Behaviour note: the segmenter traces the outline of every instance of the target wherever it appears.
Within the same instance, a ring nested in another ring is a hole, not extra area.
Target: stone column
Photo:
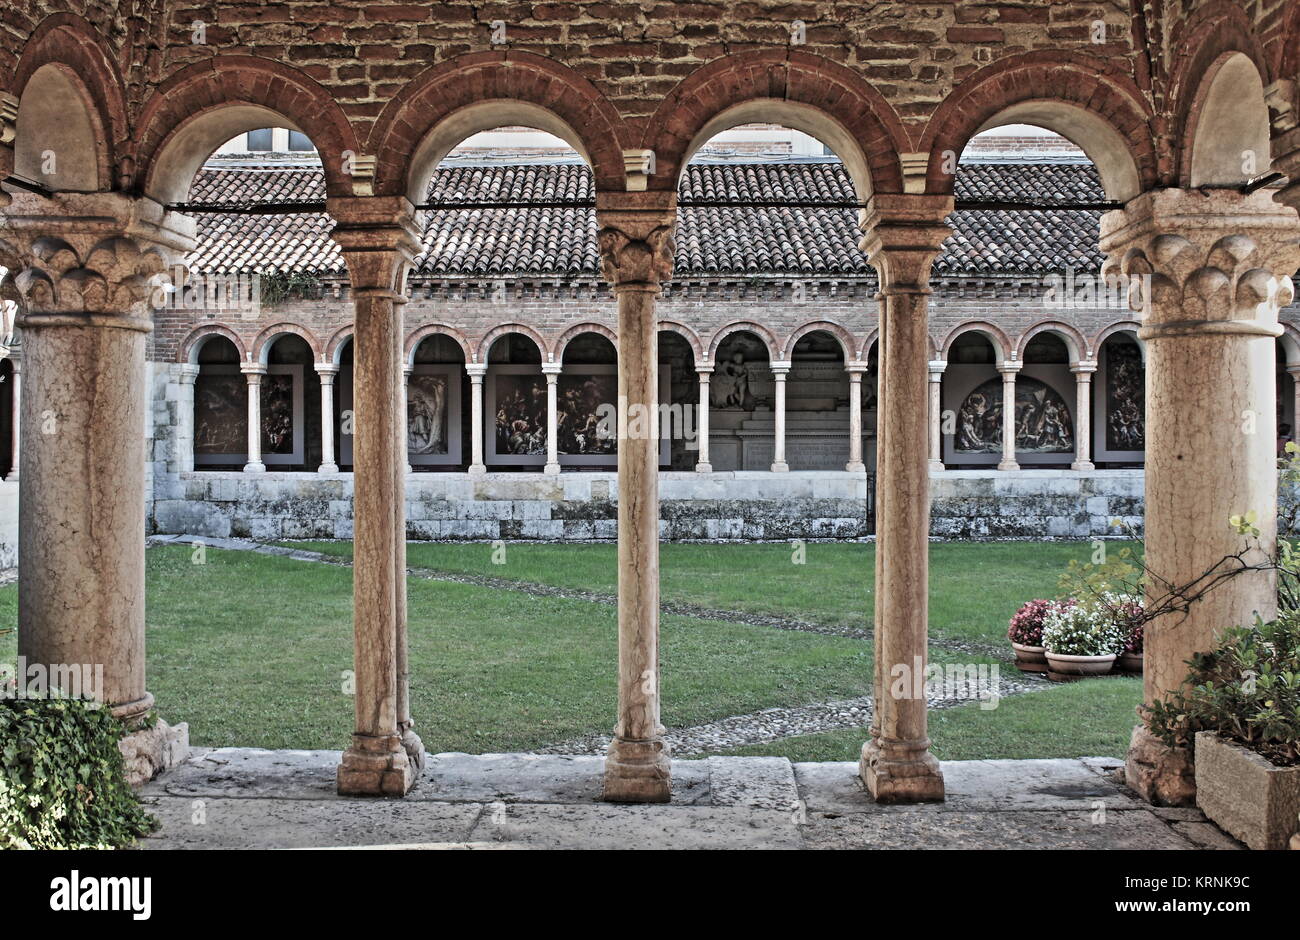
[[[1002,377],[1002,456],[997,466],[998,471],[1014,471],[1019,469],[1016,457],[1016,376],[1021,366],[1018,362],[1008,360],[998,365],[998,370]]]
[[[403,796],[413,785],[424,760],[423,744],[412,729],[408,702],[405,573],[405,437],[402,339],[405,278],[418,244],[412,205],[403,197],[344,197],[327,199],[327,212],[337,221],[332,236],[341,248],[348,267],[355,310],[354,367],[354,605],[356,724],[350,747],[344,752],[336,780],[342,794]]]
[[[785,458],[785,406],[786,378],[791,366],[791,361],[772,361],[770,366],[774,381],[774,454],[771,468],[772,472],[788,472],[789,468]]]
[[[320,381],[321,401],[322,460],[317,472],[324,474],[338,473],[339,469],[336,460],[334,413],[334,381],[340,370],[338,365],[333,363],[319,362],[314,365]]]
[[[676,198],[675,192],[598,193],[598,237],[604,275],[617,296],[619,398],[627,406],[618,419],[618,617],[619,643],[618,718],[605,763],[604,799],[617,802],[667,802],[671,796],[670,763],[660,720],[659,631],[658,377],[656,296],[671,272]]]
[[[696,471],[702,473],[711,473],[712,469],[710,460],[709,437],[710,380],[713,369],[712,365],[695,366],[699,383],[699,397],[698,414],[696,423],[698,448],[697,455]]]
[[[11,458],[11,469],[7,479],[11,481],[20,479],[20,450],[22,367],[22,360],[21,356],[11,354],[10,358],[12,365],[12,383]]]
[[[18,192],[4,215],[9,264],[18,264],[15,282],[25,295],[26,311],[20,318],[26,379],[21,401],[18,652],[31,665],[71,667],[82,681],[81,691],[107,704],[132,732],[122,743],[128,779],[137,784],[187,755],[186,726],[139,728],[154,703],[145,682],[145,422],[148,399],[146,345],[152,326],[150,304],[165,272],[194,244],[194,223],[152,201],[113,194],[61,194],[48,198]]]
[[[862,455],[862,377],[867,368],[867,364],[862,362],[849,362],[847,368],[849,379],[849,457],[845,469],[850,472],[865,472],[865,466]]]
[[[409,462],[409,414],[408,399],[409,381],[414,369],[413,364],[404,361],[400,392],[399,414],[400,422],[398,438],[402,453],[400,462],[405,474],[410,475],[414,470]],[[405,303],[404,296],[400,302]]]
[[[471,382],[471,462],[468,469],[469,476],[486,476],[486,469],[484,461],[484,425],[483,402],[483,384],[487,368],[487,364],[471,363],[465,366]]]
[[[947,364],[944,360],[932,360],[929,364],[929,401],[930,423],[929,446],[929,467],[931,471],[941,471],[945,469],[942,453],[942,426],[943,422],[942,399],[942,376]]]
[[[1101,248],[1109,259],[1104,273],[1128,276],[1128,293],[1144,324],[1138,336],[1146,343],[1147,435],[1145,482],[1145,544],[1149,602],[1164,593],[1161,585],[1190,586],[1244,545],[1228,518],[1254,510],[1261,535],[1247,562],[1265,561],[1276,549],[1275,339],[1280,333],[1277,314],[1294,296],[1290,277],[1300,265],[1300,222],[1294,209],[1277,204],[1267,190],[1245,195],[1226,190],[1190,191],[1171,189],[1148,192],[1102,217]],[[1148,703],[1168,696],[1183,684],[1192,654],[1213,648],[1218,630],[1276,615],[1276,583],[1272,571],[1253,571],[1230,578],[1191,604],[1189,610],[1157,617],[1145,627],[1144,699]],[[1140,725],[1135,730],[1126,765],[1129,784],[1151,801],[1187,802],[1195,795],[1188,754],[1166,747]]]
[[[241,363],[241,371],[245,374],[247,385],[247,447],[248,453],[246,465],[242,470],[246,473],[258,473],[265,472],[266,468],[261,458],[261,432],[260,399],[261,379],[267,372],[267,367],[260,363]]]
[[[1076,414],[1075,427],[1076,459],[1071,465],[1071,469],[1081,471],[1090,471],[1096,468],[1091,460],[1091,425],[1090,421],[1091,403],[1091,377],[1098,367],[1096,362],[1082,360],[1070,367],[1076,378]]]
[[[859,770],[865,784],[878,803],[898,803],[943,800],[945,790],[940,766],[929,750],[924,674],[927,657],[928,601],[928,548],[930,489],[927,455],[921,445],[929,436],[927,381],[929,345],[927,330],[928,277],[933,261],[950,230],[943,220],[954,208],[951,196],[875,194],[865,212],[863,249],[879,274],[881,301],[876,523],[877,580],[875,598],[875,690],[871,740],[864,745]]]
[[[1294,419],[1292,423],[1292,440],[1300,442],[1300,364],[1287,366],[1286,371],[1293,381],[1293,413]],[[17,394],[17,385],[15,385],[15,397]],[[15,369],[15,381],[18,373]]]
[[[547,474],[557,474],[561,471],[558,456],[558,379],[562,369],[562,363],[547,362],[542,364],[542,369],[547,385],[547,460],[543,471]]]
[[[200,371],[200,365],[193,363],[184,363],[179,368],[179,398],[177,402],[177,425],[175,445],[178,468],[180,472],[192,472],[194,468],[194,405],[195,383]]]

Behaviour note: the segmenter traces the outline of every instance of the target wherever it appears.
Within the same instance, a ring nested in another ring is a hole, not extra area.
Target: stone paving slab
[[[799,805],[799,795],[791,763],[786,758],[768,757],[710,757],[705,762],[709,767],[711,804],[715,806],[730,805],[782,810],[789,814]]]
[[[521,804],[507,807],[501,815],[483,814],[471,837],[476,842],[494,841],[548,849],[803,849],[802,835],[790,812],[741,806],[587,805]]]
[[[483,811],[482,804],[392,800],[338,799],[333,800],[152,796],[144,798],[148,811],[160,820],[161,830],[139,842],[142,849],[269,849],[316,848],[423,843],[462,843],[470,841],[470,834]]]

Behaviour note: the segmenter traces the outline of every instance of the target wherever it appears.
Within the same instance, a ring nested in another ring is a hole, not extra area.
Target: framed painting
[[[461,366],[456,364],[416,364],[407,384],[407,445],[408,463],[412,466],[435,466],[458,465],[462,462],[461,408]]]

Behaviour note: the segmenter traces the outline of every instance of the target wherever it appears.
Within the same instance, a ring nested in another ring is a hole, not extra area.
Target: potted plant
[[[1254,849],[1284,849],[1289,844],[1300,809],[1300,612],[1285,609],[1277,620],[1223,631],[1219,645],[1210,652],[1194,654],[1185,686],[1177,696],[1151,704],[1144,716],[1150,731],[1171,747],[1194,746],[1196,803],[1219,826]]]
[[[1015,653],[1017,667],[1023,672],[1046,672],[1047,664],[1042,639],[1043,620],[1052,601],[1040,599],[1035,599],[1025,603],[1010,620],[1007,635]]]
[[[1143,647],[1143,630],[1145,618],[1145,609],[1143,599],[1140,595],[1130,595],[1109,593],[1103,596],[1103,604],[1125,638],[1124,643],[1117,657],[1114,667],[1114,672],[1130,675],[1142,675],[1144,666]]]
[[[1051,605],[1044,618],[1043,639],[1049,671],[1060,676],[1079,677],[1104,675],[1110,672],[1118,653],[1123,646],[1125,637],[1113,618],[1101,612],[1096,606],[1065,602],[1058,602]]]

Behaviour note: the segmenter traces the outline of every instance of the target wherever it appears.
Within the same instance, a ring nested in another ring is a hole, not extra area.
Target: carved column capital
[[[384,293],[397,301],[404,300],[403,291],[405,277],[419,250],[420,233],[414,219],[414,206],[403,196],[353,196],[327,198],[325,211],[337,222],[331,236],[340,247],[349,271],[350,284],[354,293]]]
[[[122,326],[146,331],[151,328],[150,305],[159,305],[170,282],[166,272],[194,247],[195,222],[151,200],[110,193],[61,193],[48,198],[29,193],[17,193],[0,221],[0,263],[14,271],[14,285],[25,301],[27,312],[18,319],[18,327],[29,327],[53,324]]]
[[[598,243],[604,277],[617,290],[639,290],[657,292],[661,285],[672,277],[676,212],[676,193],[639,192],[635,193],[597,193],[597,207]]]
[[[944,220],[953,211],[954,199],[948,196],[909,194],[875,194],[869,201],[860,222],[864,235],[860,246],[879,275],[881,293],[928,293],[931,267],[952,229]]]
[[[1167,189],[1144,193],[1120,209],[1102,216],[1101,250],[1108,256],[1102,273],[1107,276],[1124,275],[1130,307],[1141,312],[1145,324],[1138,335],[1145,340],[1164,336],[1208,333],[1279,336],[1278,311],[1294,298],[1291,277],[1300,265],[1300,220],[1295,209],[1276,203],[1270,193],[1262,191],[1247,195],[1226,190],[1205,192]]]

